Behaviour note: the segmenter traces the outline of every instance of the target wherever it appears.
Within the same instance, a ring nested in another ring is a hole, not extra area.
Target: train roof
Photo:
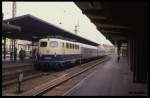
[[[50,41],[56,41],[54,40],[59,41],[60,40],[61,41],[65,41],[66,42],[79,44],[83,46],[90,47],[91,47],[95,48],[96,47],[88,44],[85,44],[75,41],[68,40],[56,38],[50,37],[50,39],[49,37]],[[47,38],[43,38],[43,39],[38,40],[40,41],[47,41],[49,39]],[[51,39],[52,38],[54,39]]]
[[[16,31],[9,33],[5,33],[4,36],[10,38],[15,39],[19,39],[33,41],[39,41],[39,39],[44,38],[48,36],[60,36],[66,38],[75,40],[81,43],[87,44],[95,46],[100,45],[96,43],[77,35],[70,33],[70,32],[56,26],[52,24],[42,20],[36,17],[29,14],[28,14],[26,15],[25,15],[9,19],[3,20],[4,23],[8,23],[9,21],[9,24],[15,25],[21,27],[21,32],[14,32]]]

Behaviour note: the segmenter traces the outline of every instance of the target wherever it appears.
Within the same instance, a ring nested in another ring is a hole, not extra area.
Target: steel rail
[[[19,95],[20,96],[38,96],[42,95],[46,92],[47,92],[52,89],[60,85],[65,82],[66,82],[71,79],[77,76],[90,69],[94,67],[100,63],[101,63],[109,59],[109,58],[106,57],[106,58],[98,62],[91,66],[89,66],[85,68],[77,73],[74,74],[70,76],[66,76],[68,75],[66,74],[57,78],[52,81],[45,83],[30,90]]]

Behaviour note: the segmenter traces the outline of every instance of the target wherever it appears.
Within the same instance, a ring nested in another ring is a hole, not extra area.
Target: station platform
[[[147,96],[148,93],[147,88],[148,90],[148,85],[146,84],[141,84],[133,83],[133,74],[130,70],[127,60],[127,57],[121,57],[119,63],[117,60],[117,56],[115,55],[110,55],[111,59],[109,61],[97,66],[96,70],[85,78],[71,89],[63,95],[66,96]]]
[[[9,59],[11,58],[9,58],[4,59],[6,60],[2,59],[2,69],[8,68],[19,67],[19,66],[32,65],[33,64],[33,60],[28,58],[29,57],[25,58],[23,62],[19,60],[19,59],[18,57],[16,61]]]

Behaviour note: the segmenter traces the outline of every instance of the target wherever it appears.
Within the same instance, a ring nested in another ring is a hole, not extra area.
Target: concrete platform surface
[[[97,66],[95,71],[85,78],[71,89],[63,95],[66,96],[146,96],[147,94],[147,85],[145,84],[136,84],[132,82],[132,74],[129,69],[129,64],[128,66],[127,62],[128,64],[127,59],[126,57],[121,57],[119,62],[117,62],[117,58],[116,55],[112,55],[110,60],[109,61],[102,64],[98,66]]]
[[[31,59],[25,59],[23,62],[17,59],[16,61],[7,60],[3,61],[2,62],[2,68],[11,68],[21,66],[28,65],[32,65],[33,64],[33,60]]]

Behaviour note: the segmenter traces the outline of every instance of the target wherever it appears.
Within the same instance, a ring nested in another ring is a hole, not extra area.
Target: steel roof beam
[[[102,9],[100,2],[94,2],[88,1],[90,2],[86,2],[82,1],[84,2],[75,2],[75,3],[81,10],[86,9]]]
[[[90,19],[92,22],[97,22],[106,21],[107,18],[105,16],[101,16],[97,15],[99,16],[91,15],[87,15]]]
[[[105,33],[118,34],[122,34],[122,32],[111,31],[105,30],[100,30],[100,32]]]
[[[100,9],[82,9],[82,13],[88,15],[103,15],[102,10]]]
[[[103,24],[94,22],[95,25],[99,28],[119,28],[120,30],[120,28],[124,29],[128,29],[128,27],[119,25],[115,25],[107,24]]]

